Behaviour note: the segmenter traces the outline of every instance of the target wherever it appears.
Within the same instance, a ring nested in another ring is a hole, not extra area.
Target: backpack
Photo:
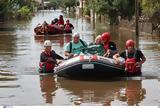
[[[85,41],[83,41],[80,39],[81,44],[85,47],[87,47],[84,42]],[[72,51],[72,42],[70,42],[70,49],[69,53],[73,52]]]

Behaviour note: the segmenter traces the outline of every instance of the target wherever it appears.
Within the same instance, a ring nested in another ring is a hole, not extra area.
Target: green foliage
[[[4,15],[12,12],[15,5],[15,2],[10,0],[0,0],[0,8],[1,12],[0,10],[0,15],[4,16],[6,16]]]
[[[27,14],[27,9],[23,7],[26,6],[27,6],[27,8],[31,11],[29,12],[33,12],[36,5],[36,4],[35,0],[0,0],[0,8],[1,12],[0,10],[0,15],[4,17],[7,16],[12,17],[12,15],[15,16],[17,12],[18,14],[19,12],[17,11],[21,10],[21,12],[23,8],[26,9],[25,11]]]
[[[61,0],[47,0],[51,3],[48,4],[48,7],[52,7],[57,8],[64,6],[62,5],[63,3],[63,1]]]
[[[116,24],[117,26],[118,22],[117,23],[118,19],[117,19],[119,14],[119,10],[118,6],[120,5],[120,1],[122,0],[106,0],[108,1],[104,0],[99,0],[99,2],[97,2],[97,6],[96,9],[97,13],[100,13],[102,15],[108,15],[108,16],[110,20],[110,24],[112,25]]]
[[[18,15],[21,17],[30,17],[31,16],[31,12],[29,8],[26,6],[24,6],[18,10]]]
[[[98,14],[102,15],[106,15],[108,16],[110,20],[110,24],[118,24],[118,16],[120,16],[123,18],[121,19],[126,19],[131,20],[132,16],[134,15],[135,7],[135,0],[88,0],[86,2],[87,4],[87,8],[95,10]]]
[[[119,0],[120,2],[120,4],[118,6],[119,14],[122,18],[123,19],[128,19],[130,21],[133,15],[134,15],[135,9],[135,0]]]
[[[71,7],[77,6],[78,2],[78,0],[63,0],[63,5],[65,8],[68,7],[70,8]]]
[[[97,0],[85,0],[84,14],[86,15],[90,15],[90,9],[93,9],[91,10],[96,11],[96,4]]]
[[[78,0],[46,0],[50,2],[48,5],[50,7],[61,8],[59,7],[65,8],[70,7],[68,8],[72,7],[80,5],[79,4]]]
[[[90,8],[89,7],[85,7],[83,11],[83,12],[85,15],[89,15],[90,17]]]
[[[160,11],[160,0],[142,0],[142,3],[143,13],[148,16],[152,16],[153,14],[154,13],[158,11]]]

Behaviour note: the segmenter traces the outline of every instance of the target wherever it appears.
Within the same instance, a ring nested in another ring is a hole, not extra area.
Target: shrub
[[[23,18],[27,18],[31,16],[31,12],[29,8],[27,7],[29,6],[24,6],[18,10],[18,16]]]

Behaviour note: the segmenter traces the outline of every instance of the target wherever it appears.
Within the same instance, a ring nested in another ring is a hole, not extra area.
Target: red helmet
[[[59,15],[59,18],[63,18],[63,15]]]
[[[102,34],[101,37],[102,41],[109,41],[111,37],[110,34],[111,33],[106,32]]]
[[[126,41],[126,47],[132,46],[133,48],[135,46],[135,42],[131,39],[130,39]]]
[[[67,19],[66,22],[69,22],[69,19]]]

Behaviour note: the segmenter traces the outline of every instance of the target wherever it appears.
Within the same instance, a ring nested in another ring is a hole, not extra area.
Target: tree
[[[119,8],[118,8],[121,2],[121,0],[106,0],[108,1],[104,0],[100,0],[97,2],[97,6],[96,9],[97,13],[101,14],[102,15],[107,15],[108,16],[110,20],[110,24],[112,25],[116,24],[117,26],[118,22],[118,16],[120,13],[119,12]]]
[[[70,11],[71,6],[72,7],[77,6],[78,2],[78,0],[63,0],[63,4],[64,8],[67,8],[68,7]]]
[[[160,11],[160,0],[142,0],[142,5],[143,13],[148,16],[152,16],[155,12]]]
[[[87,0],[87,8],[92,9],[97,12],[97,13],[101,15],[108,16],[108,17],[110,20],[110,24],[112,25],[116,24],[117,26],[118,22],[118,16],[120,16],[123,18],[121,19],[126,19],[131,20],[132,16],[134,15],[135,7],[135,0]]]
[[[0,16],[4,17],[8,15],[14,13],[12,12],[16,10],[16,4],[14,0],[1,0],[0,3],[1,4],[0,7],[1,12],[0,10]]]
[[[22,7],[27,6],[30,12],[33,12],[34,10],[34,8],[36,4],[35,0],[0,0],[0,5],[1,3],[0,8],[1,12],[0,10],[0,16],[5,17],[6,16],[10,16],[11,17],[12,15],[16,16],[14,15],[18,15],[14,13],[18,13],[19,9],[22,9]]]
[[[149,17],[152,24],[152,30],[153,28],[152,32],[154,29],[159,29],[160,21],[160,0],[142,0],[142,4],[143,14],[148,17]]]
[[[48,4],[48,7],[53,7],[55,9],[63,6],[62,3],[63,5],[63,1],[61,0],[47,0],[51,3]]]
[[[92,9],[95,13],[96,9],[96,4],[97,0],[85,0],[84,14],[87,15],[91,16],[90,15],[90,10]]]

